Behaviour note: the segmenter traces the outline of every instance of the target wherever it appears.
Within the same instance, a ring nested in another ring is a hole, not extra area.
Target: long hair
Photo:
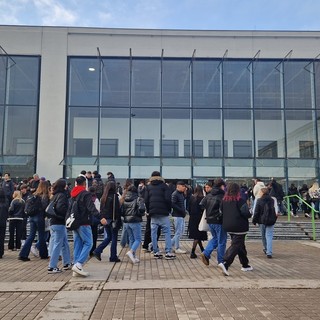
[[[14,192],[12,196],[13,199],[17,199],[19,201],[23,201],[22,198],[21,192],[17,190],[15,191]]]
[[[201,197],[203,197],[203,189],[201,185],[196,185],[195,189],[194,190],[193,195],[198,198],[199,197],[203,198]]]
[[[49,194],[49,183],[47,181],[43,181],[41,180],[38,187],[34,193],[34,195],[37,195],[43,198],[48,197],[48,199],[50,195]]]
[[[64,192],[65,190],[66,184],[66,180],[64,179],[58,179],[52,186],[52,193],[53,195],[60,192]]]
[[[105,204],[108,197],[109,193],[116,193],[116,185],[114,181],[108,181],[104,189],[103,194],[100,201],[101,201],[101,206],[103,207]]]
[[[236,183],[230,182],[227,187],[227,191],[223,199],[225,201],[239,201],[241,197],[240,194],[240,186]]]

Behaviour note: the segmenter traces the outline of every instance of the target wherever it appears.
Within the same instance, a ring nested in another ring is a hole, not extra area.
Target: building
[[[160,170],[164,178],[200,181],[212,177],[250,181],[254,175],[266,180],[275,177],[284,182],[309,182],[319,177],[319,137],[320,79],[320,32],[232,31],[150,30],[51,27],[0,26],[0,120],[3,129],[0,133],[2,171],[10,171],[12,177],[26,177],[36,172],[51,179],[62,177],[76,177],[81,170],[98,170],[104,178],[107,171],[112,171],[118,179],[148,177],[153,170]]]

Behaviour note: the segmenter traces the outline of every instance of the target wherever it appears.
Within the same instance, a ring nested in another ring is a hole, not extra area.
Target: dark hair
[[[157,176],[161,176],[160,172],[158,171],[153,171],[151,174],[152,177]]]
[[[86,178],[82,176],[78,176],[75,181],[76,181],[77,186],[78,185],[82,185],[86,182]]]
[[[183,181],[181,180],[177,182],[176,185],[179,185],[186,186],[186,183]]]
[[[64,192],[66,185],[66,180],[64,179],[59,179],[53,184],[52,189],[52,194],[55,194],[60,192]]]
[[[241,197],[240,196],[240,186],[236,183],[231,182],[231,183],[228,184],[227,191],[223,199],[225,201],[239,201]]]
[[[86,174],[86,170],[82,170],[80,173],[80,174],[85,175]]]
[[[90,186],[88,190],[90,193],[95,194],[96,192],[96,188],[94,186]]]
[[[213,187],[213,182],[212,181],[208,181],[204,184],[210,187]]]
[[[203,197],[203,189],[201,185],[196,185],[195,189],[194,190],[194,196],[199,197]]]
[[[127,190],[133,192],[137,193],[138,191],[136,187],[132,184],[130,185],[129,185]]]
[[[215,187],[219,188],[223,185],[224,186],[226,185],[225,182],[222,178],[219,178],[215,180],[214,185]]]
[[[108,181],[104,189],[103,194],[100,201],[101,201],[101,206],[103,207],[105,204],[107,199],[110,192],[112,193],[116,193],[116,185],[114,181]]]
[[[92,173],[92,174],[97,175],[98,173],[97,169],[96,171],[95,169]]]

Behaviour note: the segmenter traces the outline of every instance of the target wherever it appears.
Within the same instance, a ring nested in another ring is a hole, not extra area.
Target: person
[[[176,185],[176,190],[172,193],[171,197],[172,215],[174,222],[174,235],[171,240],[171,244],[173,249],[176,254],[185,254],[187,251],[180,248],[180,239],[184,232],[185,224],[185,217],[187,213],[186,206],[186,200],[184,194],[186,190],[186,185],[184,181],[178,181]]]
[[[68,200],[65,189],[66,189],[66,180],[62,179],[58,179],[52,186],[52,195],[51,202],[55,203],[54,207],[55,215],[50,218],[50,230],[49,253],[50,259],[47,271],[48,271],[48,274],[55,274],[63,272],[58,266],[57,267],[60,254],[61,252],[63,264],[63,270],[67,270],[71,269],[71,264],[70,251],[65,224],[66,215],[68,210]]]
[[[30,261],[29,256],[33,241],[36,235],[36,232],[38,232],[38,248],[41,259],[48,259],[48,252],[46,243],[45,226],[45,209],[49,203],[49,186],[47,181],[40,181],[39,185],[37,189],[33,195],[38,197],[39,201],[37,201],[37,214],[29,217],[30,231],[29,235],[24,244],[19,254],[19,260],[24,261]]]
[[[194,192],[190,199],[189,209],[189,216],[190,214],[188,228],[189,233],[188,235],[189,239],[193,239],[193,243],[190,258],[193,259],[198,258],[195,252],[197,245],[198,245],[202,253],[204,249],[202,242],[203,241],[207,240],[207,231],[199,231],[198,227],[203,213],[203,209],[200,205],[201,200],[204,198],[203,193],[203,188],[199,185],[197,185],[194,190]]]
[[[236,183],[229,183],[227,187],[227,191],[223,198],[220,209],[223,216],[223,221],[222,228],[231,235],[231,245],[227,250],[223,258],[223,261],[218,264],[218,266],[222,271],[225,276],[229,276],[228,270],[233,262],[236,255],[238,255],[240,262],[242,266],[241,271],[249,271],[253,270],[253,267],[249,265],[249,262],[245,245],[245,241],[246,235],[249,229],[249,222],[248,220],[251,216],[247,203],[240,197],[240,186]]]
[[[93,178],[92,185],[95,189],[96,191],[96,195],[99,201],[100,201],[101,198],[104,190],[104,184],[101,178],[101,175],[97,172],[99,171],[93,171]]]
[[[149,180],[149,183],[146,187],[144,201],[145,199],[146,211],[150,214],[151,234],[151,238],[154,255],[154,259],[161,259],[164,257],[160,252],[158,245],[158,228],[160,227],[165,237],[165,259],[169,260],[173,260],[176,256],[171,252],[172,247],[171,243],[170,224],[169,213],[171,210],[171,195],[170,190],[165,181],[161,176],[159,171],[153,171]]]
[[[138,193],[139,197],[144,198],[145,188],[146,188],[145,181],[146,180],[140,180],[138,187]]]
[[[87,180],[88,188],[88,189],[92,186],[93,178],[92,173],[91,171],[87,171],[85,175]]]
[[[98,235],[98,228],[100,224],[100,221],[98,217],[92,215],[91,218],[91,227],[93,239],[93,243],[92,247],[90,251],[90,256],[93,256],[93,252],[96,248]],[[90,186],[92,187],[89,187],[89,192],[91,193],[92,199],[93,202],[97,210],[100,212],[100,201],[97,196],[95,187],[94,186]]]
[[[0,259],[3,258],[4,252],[4,245],[6,230],[7,221],[8,215],[9,203],[5,194],[4,190],[1,187],[0,189]]]
[[[96,208],[92,200],[92,196],[90,192],[86,190],[87,184],[87,179],[83,176],[78,176],[76,179],[76,186],[72,189],[71,194],[71,204],[69,205],[69,209],[72,208],[74,201],[77,201],[77,206],[80,213],[81,220],[79,228],[73,230],[74,248],[74,264],[72,268],[73,274],[74,277],[79,276],[86,277],[90,275],[83,268],[84,263],[87,261],[92,245],[91,216],[92,215],[100,217],[100,213]],[[101,223],[104,224],[107,222],[102,218]]]
[[[273,250],[272,241],[273,239],[274,225],[278,215],[278,210],[277,199],[270,196],[268,188],[262,188],[260,191],[260,196],[256,204],[255,210],[252,221],[254,225],[258,224],[261,232],[262,241],[263,245],[263,251],[267,256],[267,258],[272,258]]]
[[[298,217],[297,213],[299,201],[299,198],[296,196],[299,196],[299,193],[297,188],[293,182],[288,189],[288,196],[293,196],[289,198],[292,210],[292,214],[294,217]]]
[[[11,181],[10,172],[9,174],[8,172],[4,174],[4,179],[2,183],[2,188],[4,191],[7,198],[9,202],[10,204],[12,200],[12,196],[14,191],[14,184],[12,180]]]
[[[30,192],[33,193],[37,190],[38,187],[40,182],[40,178],[38,174],[36,172],[33,176],[33,180],[32,178],[29,183],[30,185]]]
[[[111,181],[107,182],[103,195],[101,199],[100,207],[101,217],[107,222],[104,223],[105,233],[105,237],[104,239],[93,252],[93,256],[97,258],[101,262],[101,255],[103,251],[108,245],[111,241],[110,253],[109,262],[121,262],[117,255],[117,244],[118,232],[121,227],[121,216],[119,200],[116,191],[116,185],[115,181]]]
[[[263,183],[259,178],[255,178],[253,181],[254,184],[252,192],[253,203],[252,208],[252,212],[254,212],[256,203],[260,196],[260,189],[265,187],[264,181]]]
[[[9,219],[8,217],[9,225],[9,236],[8,249],[13,251],[20,250],[21,246],[21,242],[23,231],[23,222],[25,215],[24,210],[25,206],[25,202],[22,198],[20,191],[16,190],[13,194],[13,199],[10,204],[9,211]]]
[[[301,204],[301,209],[303,210],[305,218],[310,218],[310,216],[311,208],[310,210],[311,204],[311,199],[309,193],[309,189],[307,185],[308,184],[303,184],[301,188],[300,187],[299,192],[303,201]]]
[[[270,197],[271,196],[277,199],[277,203],[278,205],[279,211],[282,215],[286,215],[287,214],[283,204],[284,194],[284,192],[281,184],[278,183],[275,178],[272,178],[269,184],[270,193]]]
[[[309,194],[311,201],[312,204],[315,211],[314,212],[314,217],[316,220],[318,216],[320,217],[319,207],[320,199],[320,195],[319,184],[316,180],[309,189]]]
[[[139,197],[137,188],[133,185],[130,185],[127,189],[125,197],[122,206],[122,214],[124,218],[124,222],[127,227],[127,232],[129,236],[129,249],[126,254],[130,260],[134,264],[140,262],[136,255],[136,252],[141,242],[141,226],[142,218],[145,212],[145,208],[143,199]]]
[[[225,193],[225,183],[223,179],[219,178],[215,180],[214,185],[210,192],[204,197],[200,203],[200,206],[206,210],[206,218],[212,237],[209,241],[205,249],[200,256],[201,260],[205,265],[209,265],[209,261],[213,250],[217,248],[217,260],[218,264],[223,262],[223,257],[225,253],[227,238],[227,234],[222,227],[222,217],[220,211],[220,205]]]
[[[113,173],[109,171],[108,173],[107,171],[107,182],[111,181],[115,182],[115,177]]]

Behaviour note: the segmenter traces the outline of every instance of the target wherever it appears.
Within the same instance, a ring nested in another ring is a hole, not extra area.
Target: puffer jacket
[[[21,199],[13,199],[11,202],[9,209],[9,220],[16,219],[23,220],[26,216],[24,212],[25,205],[25,201]]]
[[[143,199],[139,197],[137,192],[127,191],[122,207],[122,215],[124,218],[124,223],[138,223],[142,222],[142,216],[144,215],[145,209]]]
[[[186,215],[185,202],[185,198],[183,193],[176,190],[172,193],[171,199],[172,207],[172,216],[175,217],[183,217],[183,219]]]
[[[215,187],[213,187],[210,193],[205,196],[200,203],[200,206],[205,209],[206,209],[206,219],[208,224],[222,224],[222,215],[220,211],[220,206],[225,193],[222,189]]]
[[[220,207],[223,215],[223,223],[222,225],[224,230],[229,233],[242,234],[246,234],[249,229],[249,223],[248,219],[252,216],[245,201],[240,198],[240,200],[227,201],[223,200]]]
[[[68,209],[68,200],[67,196],[65,192],[59,192],[55,194],[51,200],[51,202],[55,202],[55,210],[56,216],[51,218],[50,221],[50,225],[64,225],[65,223],[66,216]]]
[[[169,216],[171,209],[171,193],[169,188],[166,184],[163,178],[159,176],[154,176],[149,179],[150,183],[146,186],[144,198],[147,211],[151,217],[154,216]]]

